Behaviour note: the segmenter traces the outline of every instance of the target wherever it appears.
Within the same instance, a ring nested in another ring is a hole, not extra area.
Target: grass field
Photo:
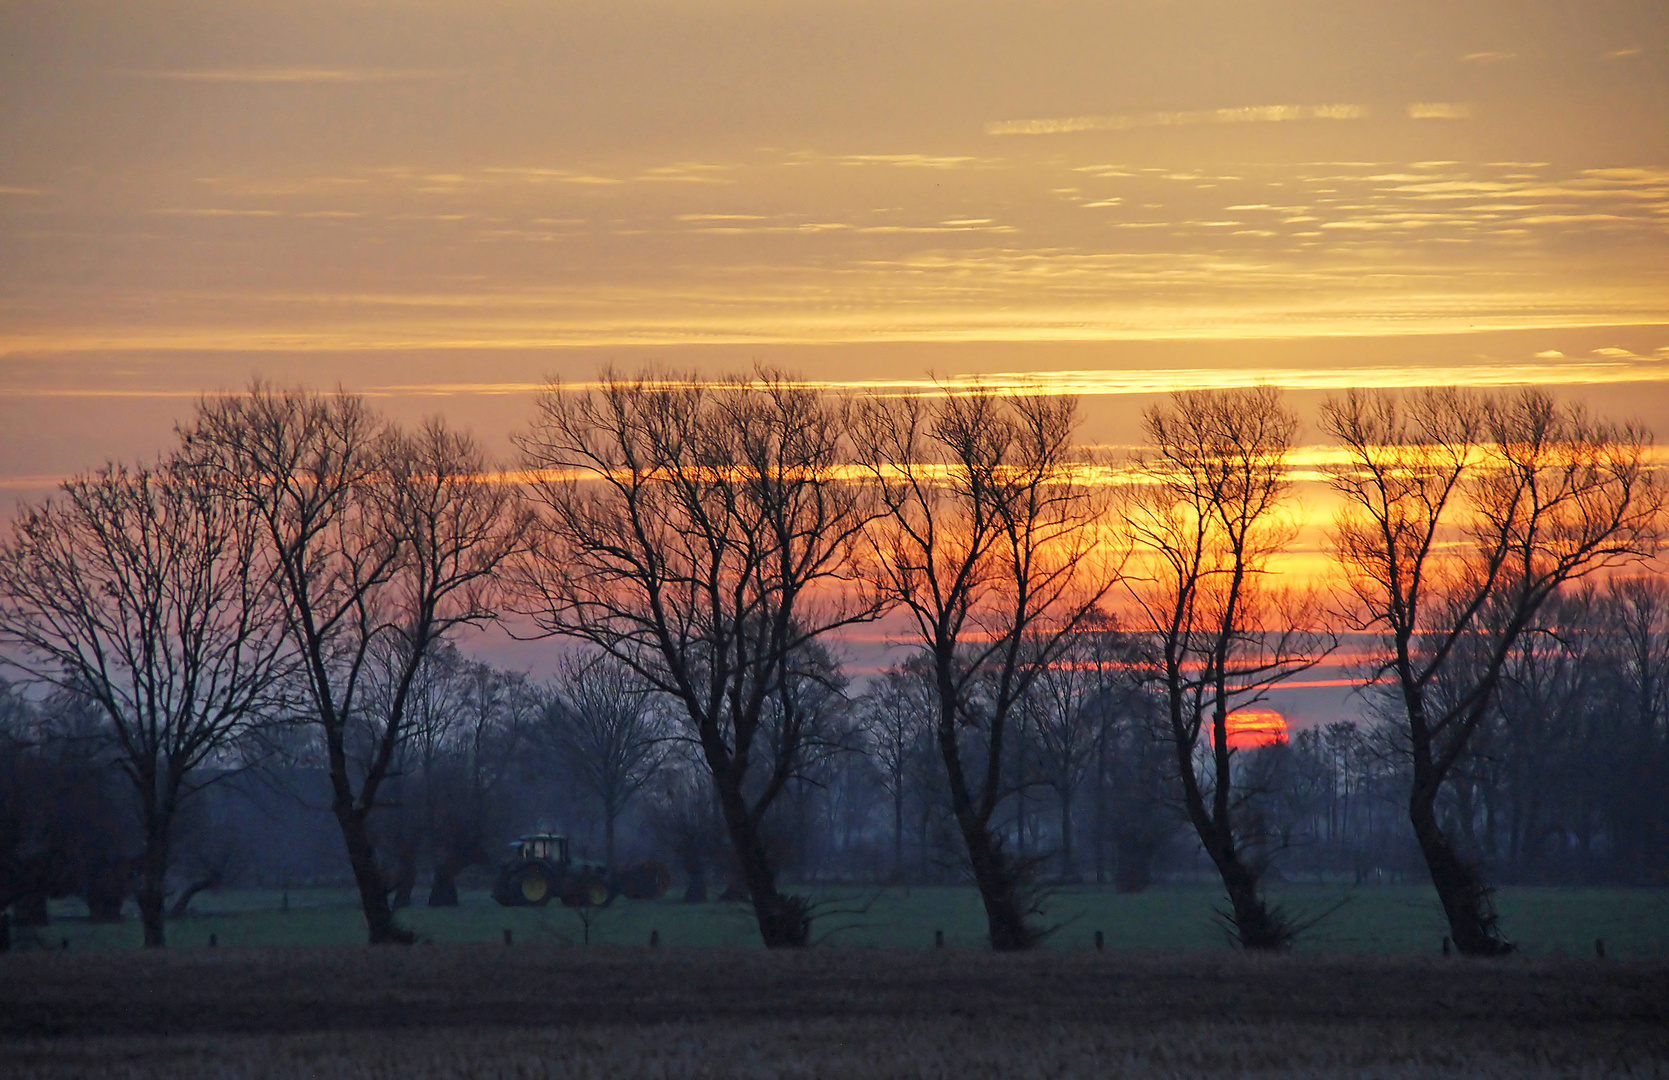
[[[528,944],[371,949],[183,950],[158,953],[22,953],[0,958],[0,1077],[57,1078],[420,1078],[753,1077],[855,1080],[874,1078],[1124,1077],[1575,1077],[1669,1075],[1669,964],[1660,961],[1510,958],[1502,961],[1331,955],[1255,957],[1226,953],[993,955],[987,952],[820,949],[784,954],[752,949],[571,949]]]
[[[1669,956],[1669,890],[1509,888],[1498,894],[1503,927],[1529,957],[1590,956],[1598,937],[1613,957]],[[1173,951],[1225,950],[1227,939],[1212,919],[1221,895],[1203,886],[1173,886],[1128,896],[1097,888],[1062,889],[1049,898],[1042,924],[1059,927],[1047,943],[1057,951],[1088,951],[1098,929],[1110,950]],[[192,915],[168,924],[169,944],[187,948],[206,946],[211,934],[225,947],[323,946],[361,944],[365,936],[356,896],[351,889],[292,890],[286,912],[278,892],[230,891],[197,897]],[[822,944],[842,948],[930,949],[937,929],[952,949],[984,948],[984,917],[976,893],[968,888],[926,887],[906,889],[814,889],[826,912],[815,927]],[[1294,885],[1276,893],[1277,901],[1300,916],[1339,908],[1299,940],[1298,951],[1394,955],[1436,955],[1446,930],[1435,896],[1426,886],[1376,886],[1357,889]],[[669,947],[754,947],[759,937],[746,904],[685,905],[670,898],[653,902],[621,900],[596,915],[589,932],[592,944],[634,946],[645,944],[653,929]],[[424,939],[438,943],[498,943],[507,928],[518,944],[581,945],[586,931],[575,913],[556,904],[542,909],[501,909],[485,892],[466,892],[458,909],[411,908],[399,917]],[[55,904],[56,922],[40,931],[18,931],[19,948],[60,947],[66,939],[72,951],[138,948],[141,933],[134,918],[117,925],[90,925],[77,901]]]

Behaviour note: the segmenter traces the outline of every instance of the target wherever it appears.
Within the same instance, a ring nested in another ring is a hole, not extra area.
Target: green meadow
[[[514,944],[644,946],[654,931],[668,947],[748,947],[759,943],[748,905],[733,903],[683,904],[673,895],[658,901],[619,901],[590,915],[588,928],[579,913],[554,903],[544,908],[501,908],[483,891],[465,891],[458,908],[409,907],[399,917],[424,940],[440,943],[501,942],[507,930]],[[1528,956],[1591,956],[1597,938],[1615,958],[1669,956],[1669,890],[1522,887],[1501,889],[1497,900],[1504,930]],[[1047,947],[1068,951],[1090,950],[1098,930],[1108,950],[1171,952],[1224,950],[1230,947],[1216,917],[1223,898],[1205,886],[1176,885],[1130,895],[1095,887],[1062,888],[1045,896],[1039,924],[1054,928]],[[983,949],[985,924],[977,893],[969,887],[805,888],[820,906],[814,934],[820,945],[839,948],[929,949],[940,930],[949,949]],[[1286,886],[1273,895],[1289,913],[1320,920],[1298,940],[1298,951],[1393,955],[1436,955],[1447,930],[1434,894],[1425,886]],[[191,915],[169,922],[168,941],[172,947],[203,948],[213,936],[221,947],[358,945],[365,937],[354,891],[343,888],[291,890],[287,899],[278,891],[232,890],[197,897]],[[137,919],[111,925],[91,924],[78,901],[54,902],[52,925],[39,929],[13,928],[18,948],[135,949],[141,945]]]

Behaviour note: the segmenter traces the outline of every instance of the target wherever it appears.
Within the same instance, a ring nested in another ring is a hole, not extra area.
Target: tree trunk
[[[374,846],[363,816],[351,809],[345,810],[338,808],[337,815],[359,892],[367,926],[369,945],[410,944],[415,941],[415,935],[395,922],[385,881],[376,861]]]
[[[616,868],[615,854],[616,844],[616,820],[619,813],[618,809],[606,809],[605,814],[605,866],[611,870]]]
[[[776,889],[774,872],[760,832],[748,811],[738,784],[721,783],[720,800],[741,877],[751,900],[764,944],[768,948],[799,948],[809,944],[811,919],[809,905],[804,898],[781,893]]]
[[[99,867],[92,872],[87,883],[85,899],[89,909],[90,922],[114,924],[123,921],[123,906],[131,881],[133,864],[131,858],[123,858],[113,863]]]
[[[1156,846],[1146,829],[1122,828],[1116,834],[1116,862],[1114,874],[1114,886],[1116,892],[1129,894],[1144,891],[1151,883]]]
[[[160,836],[152,834],[140,859],[140,871],[135,897],[142,925],[144,946],[148,948],[159,948],[165,945],[166,880],[168,865],[166,833]]]
[[[1106,771],[1105,730],[1106,722],[1104,719],[1097,740],[1095,799],[1095,817],[1093,858],[1095,881],[1098,886],[1106,882],[1107,806],[1105,777]]]
[[[134,894],[143,930],[143,943],[146,948],[162,948],[165,944],[165,925],[170,836],[174,805],[174,795],[179,783],[172,768],[167,768],[160,779],[155,772],[141,773],[143,784],[140,792],[145,834],[145,846],[137,861],[138,878]]]
[[[962,762],[954,705],[954,688],[940,684],[941,709],[936,736],[946,773],[951,805],[968,853],[970,867],[987,913],[989,940],[994,951],[1017,951],[1035,947],[1041,938],[1027,922],[1027,911],[1017,870],[1002,851],[1000,836],[994,835],[989,821],[997,804],[988,798],[982,812],[976,810]]]
[[[1238,853],[1231,850],[1225,858],[1215,859],[1231,906],[1231,917],[1236,935],[1242,947],[1249,950],[1269,951],[1284,949],[1290,944],[1291,932],[1280,917],[1259,894],[1259,876]]]
[[[1001,851],[1001,842],[972,814],[959,811],[957,815],[968,850],[971,868],[987,914],[989,940],[994,951],[1004,952],[1031,949],[1039,943],[1040,936],[1027,922],[1027,910],[1016,871]]]
[[[1410,820],[1450,926],[1452,940],[1461,954],[1472,956],[1498,956],[1513,952],[1514,945],[1500,936],[1490,888],[1484,884],[1475,866],[1462,856],[1440,826],[1435,811],[1437,785],[1415,783],[1410,803]]]
[[[456,907],[460,905],[456,880],[460,868],[452,859],[448,858],[437,863],[434,869],[432,883],[427,902],[428,907]]]
[[[1066,880],[1074,880],[1077,875],[1073,844],[1072,795],[1069,788],[1063,788],[1060,792],[1060,819],[1062,878]]]
[[[903,853],[904,805],[902,779],[895,784],[894,801],[893,856],[892,881],[901,883],[904,878]]]
[[[415,844],[403,840],[397,850],[396,875],[392,885],[392,894],[391,907],[395,911],[410,907],[418,876],[418,854]]]
[[[684,868],[687,875],[687,882],[682,901],[687,904],[706,903],[708,898],[704,863],[698,858],[685,859]]]
[[[1259,896],[1259,874],[1245,859],[1235,840],[1229,791],[1232,776],[1226,750],[1226,710],[1219,704],[1214,721],[1213,759],[1216,783],[1211,811],[1207,809],[1202,790],[1194,778],[1191,744],[1178,733],[1176,743],[1186,808],[1201,843],[1217,868],[1231,906],[1229,916],[1236,940],[1243,949],[1265,951],[1285,949],[1291,942],[1292,932],[1284,920]],[[1173,730],[1180,732],[1183,724],[1173,718]]]

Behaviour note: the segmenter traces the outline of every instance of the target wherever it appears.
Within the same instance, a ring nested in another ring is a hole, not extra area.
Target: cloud
[[[855,154],[838,156],[829,160],[843,166],[881,165],[899,168],[920,168],[944,170],[957,169],[971,166],[992,164],[992,160],[969,156],[938,156],[918,154]]]
[[[169,216],[183,216],[217,218],[240,217],[280,217],[279,211],[260,209],[199,208],[166,208],[153,211],[156,215]]]
[[[682,162],[673,164],[647,168],[632,180],[637,183],[685,183],[708,184],[733,184],[737,182],[723,174],[733,171],[732,165],[703,162]]]
[[[24,196],[25,197],[42,195],[42,190],[35,188],[30,188],[15,186],[8,186],[0,185],[0,195]]]
[[[1349,104],[1328,104],[1324,105],[1266,105],[1198,111],[1086,116],[999,121],[986,124],[985,130],[988,135],[1021,135],[1124,130],[1157,127],[1270,122],[1323,119],[1332,120],[1361,119],[1369,114],[1364,106]]]
[[[1461,62],[1492,64],[1515,59],[1518,54],[1511,52],[1484,51],[1466,54],[1460,57]]]
[[[1609,61],[1625,59],[1639,56],[1642,52],[1641,48],[1636,47],[1612,51],[1603,54],[1602,59]]]
[[[800,380],[803,385],[827,390],[939,395],[966,392],[977,387],[997,391],[1100,396],[1162,393],[1180,389],[1227,389],[1269,384],[1295,390],[1341,390],[1359,387],[1408,388],[1439,384],[1481,387],[1501,387],[1558,381],[1595,384],[1659,379],[1657,372],[1627,363],[1613,354],[1627,350],[1599,350],[1605,361],[1571,361],[1563,364],[1467,363],[1439,367],[1378,365],[1311,368],[1264,366],[1225,368],[1190,367],[974,373],[955,374],[943,379],[903,378]],[[535,393],[544,385],[525,382],[454,382],[371,387],[367,392],[379,394],[498,395]],[[1303,463],[1313,465],[1342,459],[1342,452],[1330,447],[1308,447]],[[581,381],[564,384],[571,390],[597,389],[601,384]],[[1628,360],[1645,359],[1628,353]]]
[[[1412,103],[1407,106],[1407,115],[1412,119],[1466,119],[1472,115],[1471,105],[1463,103]]]
[[[455,77],[462,73],[455,70],[397,69],[377,68],[291,68],[266,67],[256,68],[143,71],[127,72],[132,77],[162,81],[258,84],[346,84],[435,80]]]

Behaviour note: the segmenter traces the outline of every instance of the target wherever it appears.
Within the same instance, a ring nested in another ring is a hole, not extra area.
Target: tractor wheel
[[[563,889],[561,899],[566,906],[576,908],[593,907],[600,908],[609,906],[614,898],[614,894],[604,879],[593,874],[585,874],[576,878]]]
[[[523,903],[533,906],[543,906],[548,903],[553,892],[552,883],[544,870],[535,864],[524,869],[518,877],[515,889]]]

